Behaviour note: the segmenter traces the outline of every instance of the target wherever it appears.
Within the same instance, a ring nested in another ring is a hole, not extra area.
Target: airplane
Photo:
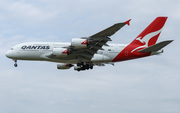
[[[53,42],[32,42],[22,43],[15,46],[6,52],[6,57],[13,59],[15,63],[14,66],[17,67],[17,60],[21,60],[42,61],[57,62],[57,69],[69,69],[74,66],[74,70],[79,71],[93,69],[94,66],[105,66],[105,64],[110,64],[114,65],[115,62],[130,60],[139,58],[146,57],[163,53],[163,48],[174,40],[168,40],[157,43],[156,42],[168,17],[158,17],[148,26],[129,44],[107,44],[108,41],[112,41],[110,37],[114,34],[124,26],[130,24],[131,19],[122,23],[118,23],[93,35],[88,37],[76,38],[71,39],[71,43]]]

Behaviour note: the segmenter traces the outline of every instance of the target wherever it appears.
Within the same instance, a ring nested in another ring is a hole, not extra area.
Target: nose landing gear
[[[14,60],[15,64],[14,65],[15,67],[19,66],[17,64],[17,60]]]

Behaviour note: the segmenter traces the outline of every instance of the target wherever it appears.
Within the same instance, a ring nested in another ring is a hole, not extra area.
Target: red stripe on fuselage
[[[127,60],[139,58],[143,57],[150,56],[151,53],[141,53],[136,51],[132,53],[131,54],[131,50],[135,48],[134,46],[129,45],[127,46],[114,58],[112,62],[124,61]]]

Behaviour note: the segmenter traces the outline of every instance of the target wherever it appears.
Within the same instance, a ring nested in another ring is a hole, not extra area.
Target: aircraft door
[[[128,50],[125,51],[125,56],[128,56]]]

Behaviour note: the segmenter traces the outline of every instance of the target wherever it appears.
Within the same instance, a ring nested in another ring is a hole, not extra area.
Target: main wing
[[[81,38],[83,39],[87,39],[87,43],[88,43],[87,47],[82,49],[76,49],[72,50],[72,54],[76,55],[76,58],[81,61],[90,61],[94,55],[98,50],[102,50],[102,46],[108,46],[107,43],[108,41],[112,41],[110,37],[110,36],[114,34],[119,30],[125,25],[127,24],[130,25],[129,23],[131,19],[127,21],[126,22],[114,24],[114,25],[99,32],[87,38]],[[72,46],[71,48],[73,48]]]

